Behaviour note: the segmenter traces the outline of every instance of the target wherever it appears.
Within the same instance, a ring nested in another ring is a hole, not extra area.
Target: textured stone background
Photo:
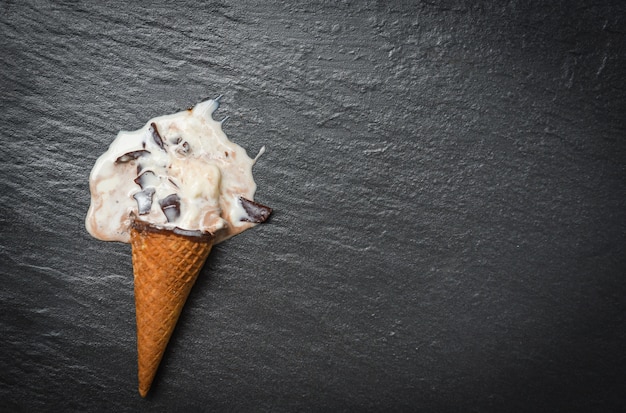
[[[0,172],[0,335],[0,411],[466,411],[615,411],[625,408],[626,275],[626,7],[622,1],[484,2],[308,2],[141,2],[9,1],[0,1]],[[264,144],[268,149],[255,168],[258,200],[276,208],[272,221],[216,247],[192,293],[148,399],[137,396],[132,273],[129,246],[92,240],[82,225],[89,204],[88,173],[119,129],[137,129],[152,116],[174,112],[221,93],[225,98],[216,118],[231,116],[224,129],[253,155]]]

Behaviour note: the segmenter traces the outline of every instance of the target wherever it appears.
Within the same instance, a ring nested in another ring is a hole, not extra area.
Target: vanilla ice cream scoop
[[[219,106],[218,100],[207,100],[185,111],[152,119],[141,129],[131,132],[121,131],[109,148],[97,161],[91,172],[90,179],[91,203],[86,220],[86,227],[91,235],[101,240],[129,242],[131,221],[137,219],[165,229],[169,229],[190,235],[212,233],[216,243],[239,233],[267,219],[272,209],[252,201],[256,188],[251,169],[257,158],[251,159],[242,147],[230,141],[222,130],[221,123],[212,119],[212,114]]]

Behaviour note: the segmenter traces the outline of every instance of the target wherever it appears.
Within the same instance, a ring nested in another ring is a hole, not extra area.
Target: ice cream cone
[[[213,245],[267,220],[272,209],[254,201],[256,186],[252,174],[252,168],[264,147],[255,158],[248,157],[245,149],[228,139],[221,127],[221,123],[212,119],[212,114],[218,107],[218,100],[208,100],[181,112],[153,118],[137,131],[121,131],[106,151],[96,161],[89,178],[91,202],[85,223],[89,233],[100,240],[131,243],[134,275],[137,333],[139,394],[146,397],[186,300]]]
[[[137,331],[138,365],[138,381],[139,393],[143,398],[147,395],[167,345],[189,293],[212,248],[214,237],[209,234],[198,236],[174,230],[161,229],[139,220],[134,219],[131,230],[131,238]]]

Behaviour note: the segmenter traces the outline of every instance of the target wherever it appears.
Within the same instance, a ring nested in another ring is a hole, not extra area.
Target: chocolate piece
[[[169,182],[175,187],[179,189],[179,186],[172,178],[168,177],[168,182]]]
[[[260,223],[266,221],[272,212],[271,208],[247,199],[243,197],[238,197],[241,203],[248,216],[247,218],[242,218],[241,221],[251,222],[256,223]]]
[[[154,141],[159,147],[160,148],[164,150],[164,142],[161,136],[158,131],[156,124],[154,122],[150,124],[149,131],[150,131]]]
[[[189,153],[190,149],[189,143],[186,141],[183,142],[183,143],[179,145],[176,149],[176,152],[182,155],[186,155]]]
[[[155,192],[155,188],[148,188],[140,192],[135,193],[132,197],[136,200],[138,207],[138,211],[139,215],[144,215],[149,213],[151,209],[152,203],[152,198]]]
[[[138,159],[140,157],[151,154],[150,153],[150,152],[146,150],[136,150],[138,151],[129,152],[121,156],[116,159],[115,163],[123,163]]]
[[[175,234],[183,236],[190,238],[195,238],[199,237],[206,238],[212,238],[214,237],[212,233],[208,232],[203,232],[199,230],[191,230],[185,229],[178,227],[174,227],[172,230]]]
[[[143,189],[144,189],[149,186],[154,186],[154,184],[158,179],[156,175],[153,171],[148,170],[140,174],[134,181],[137,185],[138,185]]]
[[[166,217],[169,222],[175,221],[180,215],[180,197],[176,194],[172,194],[159,201],[159,204]]]

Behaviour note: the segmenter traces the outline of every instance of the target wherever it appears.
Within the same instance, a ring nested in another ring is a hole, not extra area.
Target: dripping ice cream
[[[253,201],[256,186],[251,169],[264,147],[255,158],[250,158],[242,147],[230,141],[223,131],[221,122],[214,120],[212,115],[219,105],[218,100],[207,100],[190,109],[174,114],[153,118],[137,131],[121,131],[103,155],[98,158],[90,176],[91,203],[86,220],[86,227],[91,235],[101,240],[129,242],[132,220],[144,221],[158,228],[168,229],[187,235],[212,234],[216,243],[239,233],[267,219],[271,209]]]

